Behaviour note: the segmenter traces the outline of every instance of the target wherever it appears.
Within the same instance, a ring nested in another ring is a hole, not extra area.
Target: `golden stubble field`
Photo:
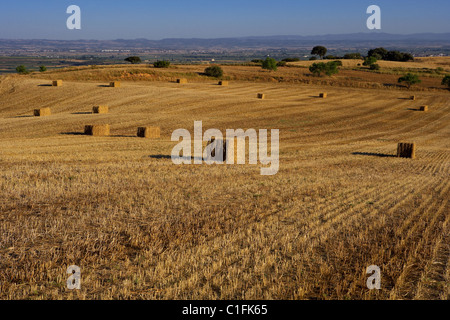
[[[179,85],[166,81],[122,82],[122,88],[103,87],[104,82],[65,81],[62,87],[43,86],[50,81],[27,76],[2,79],[0,88],[0,298],[5,299],[449,299],[449,232],[450,106],[449,93],[443,90],[415,91],[337,87],[288,83],[232,81],[229,87],[219,87],[212,81]],[[193,131],[194,120],[203,120],[203,129],[280,129],[280,170],[276,176],[260,176],[260,165],[174,165],[169,157],[175,143],[169,140],[174,129],[183,128]],[[418,147],[416,160],[394,158],[398,141],[415,141]],[[381,290],[367,290],[365,270],[369,265],[378,265],[382,271]],[[111,137],[89,137],[81,134],[86,124],[111,124]],[[68,265],[81,267],[81,291],[71,291],[66,288]],[[135,138],[137,126],[161,126],[161,138],[156,140]],[[52,116],[32,117],[32,109],[51,106]],[[93,105],[108,105],[110,113],[102,115],[90,114]],[[414,111],[422,105],[429,105],[430,112]],[[258,92],[267,94],[267,100],[255,99]],[[328,92],[328,99],[318,99],[319,92]],[[416,101],[405,99],[415,93]]]

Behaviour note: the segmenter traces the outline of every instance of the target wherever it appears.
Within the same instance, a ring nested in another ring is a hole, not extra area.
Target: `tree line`
[[[318,56],[322,59],[329,60],[333,59],[335,61],[313,63],[309,68],[310,72],[315,76],[322,76],[322,74],[329,76],[339,73],[339,68],[343,63],[338,59],[364,59],[363,66],[367,66],[371,70],[379,70],[380,67],[377,63],[378,60],[407,62],[408,61],[413,61],[414,57],[410,54],[397,51],[389,51],[382,47],[369,50],[367,56],[363,57],[360,53],[348,53],[341,57],[327,55],[328,49],[323,46],[316,46],[311,50],[311,55]],[[286,66],[288,62],[296,62],[302,60],[296,57],[292,58],[288,58],[278,61],[268,56],[266,59],[256,59],[252,60],[253,63],[260,64],[263,69],[273,71],[277,71],[278,67],[282,67]],[[398,79],[398,83],[405,83],[408,88],[421,82],[417,74],[408,73]],[[224,71],[219,65],[214,65],[204,69],[204,74],[211,77],[219,78],[223,77]],[[152,64],[156,68],[170,68],[170,62],[165,60],[158,60]],[[141,58],[137,56],[130,56],[123,60],[134,64],[138,64],[142,62]],[[16,68],[17,73],[22,74],[27,74],[31,72],[25,66],[21,65]],[[442,85],[447,85],[450,89],[450,75],[445,75],[442,81]],[[39,71],[44,72],[47,70],[45,66],[40,66]],[[317,60],[317,56],[313,59],[309,60]]]

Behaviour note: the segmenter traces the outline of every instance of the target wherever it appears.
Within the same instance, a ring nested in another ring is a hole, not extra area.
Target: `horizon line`
[[[315,37],[336,36],[361,35],[381,35],[402,36],[406,36],[435,35],[450,35],[450,31],[448,32],[435,32],[413,33],[392,33],[377,31],[372,31],[370,32],[339,33],[333,34],[333,33],[310,35],[290,34],[282,35],[278,34],[272,35],[254,36],[256,35],[240,36],[218,37],[175,37],[155,39],[143,38],[127,38],[105,39],[67,39],[45,38],[0,38],[0,40],[22,40],[26,41],[33,40],[40,40],[63,41],[111,41],[128,40],[132,41],[141,40],[152,41],[175,40],[206,40],[229,39],[261,38],[278,37],[296,37],[311,38]]]

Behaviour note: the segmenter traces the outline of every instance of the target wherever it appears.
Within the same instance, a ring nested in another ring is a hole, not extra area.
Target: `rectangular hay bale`
[[[53,81],[52,82],[52,86],[57,86],[55,87],[62,86],[63,83],[62,80],[55,80]]]
[[[320,98],[327,98],[327,93],[320,93],[319,97],[320,95]]]
[[[94,106],[93,109],[93,113],[96,114],[105,114],[109,112],[109,110],[108,106]]]
[[[84,133],[87,135],[96,136],[109,136],[110,134],[110,126],[108,125],[87,125],[86,124]]]
[[[265,99],[265,94],[259,93],[257,95],[258,100],[259,99]]]
[[[121,83],[118,81],[112,81],[114,82],[110,82],[110,87],[114,87],[118,88],[116,87],[121,87]]]
[[[415,159],[415,155],[416,147],[415,143],[411,143],[402,142],[398,143],[397,152],[397,157],[408,158]]]
[[[228,86],[229,84],[229,82],[227,81],[219,81],[218,85],[219,84],[221,86]]]
[[[212,147],[210,156],[212,157],[211,160],[216,157],[216,152],[220,152],[221,150],[222,154],[220,155],[221,156],[217,155],[219,161],[227,162],[227,150],[226,141],[223,139],[218,139],[212,138],[212,139],[208,141],[207,146],[208,148],[210,145],[214,145]],[[222,150],[218,149],[219,143],[223,144],[222,145]],[[209,154],[208,157],[209,159]]]
[[[207,143],[207,147],[213,144],[214,146],[211,152],[211,157],[216,157],[216,148],[218,148],[218,144],[219,140],[222,144],[222,157],[218,159],[223,161],[225,163],[231,163],[236,164],[240,163],[245,164],[245,144],[241,146],[240,152],[238,152],[238,147],[237,138],[234,138],[234,154],[232,154],[228,145],[229,141],[224,139],[217,139],[213,138]]]
[[[428,110],[428,106],[424,105],[426,106],[421,106],[420,109],[420,111],[424,111],[427,112]]]
[[[177,83],[180,84],[187,84],[188,83],[187,79],[183,78],[179,78],[178,80],[177,78]]]
[[[43,108],[39,109],[35,109],[34,112],[34,116],[40,117],[41,116],[47,116],[51,115],[51,109],[49,108]]]
[[[416,96],[411,96],[410,99],[411,100],[415,101],[416,100]]]
[[[138,137],[147,138],[160,138],[160,127],[138,127],[137,134]]]

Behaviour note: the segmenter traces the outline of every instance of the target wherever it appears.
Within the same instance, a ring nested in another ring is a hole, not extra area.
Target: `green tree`
[[[204,70],[204,72],[207,76],[214,77],[218,78],[223,76],[223,71],[221,67],[219,66],[210,66]]]
[[[398,51],[389,51],[383,58],[384,60],[393,61],[399,61],[403,62],[412,61],[414,60],[414,58],[411,54],[407,53],[403,53]]]
[[[372,49],[368,51],[368,57],[374,57],[378,60],[396,61],[400,61],[405,62],[414,60],[414,58],[411,54],[407,53],[403,53],[398,51],[389,51],[384,48],[375,48],[377,49]]]
[[[403,56],[402,61],[405,62],[410,61],[414,61],[414,56],[408,53],[403,53]]]
[[[401,52],[397,51],[389,51],[388,54],[383,57],[384,60],[393,61],[403,61],[404,57],[404,56]]]
[[[313,63],[309,68],[310,72],[314,74],[313,75],[317,76],[321,76],[322,73],[325,72],[325,63]]]
[[[330,62],[326,63],[320,62],[322,63],[315,63],[311,65],[309,69],[311,73],[312,73],[316,76],[321,76],[322,72],[329,76],[331,76],[338,73],[339,72],[338,65],[334,62]]]
[[[328,62],[325,67],[325,73],[327,76],[331,76],[338,73],[339,72],[338,65],[336,62],[332,61],[333,62]]]
[[[380,70],[380,65],[375,63],[370,65],[370,70]]]
[[[16,72],[20,74],[25,74],[29,73],[29,72],[25,66],[23,65],[19,65],[21,66],[16,67]]]
[[[123,60],[131,63],[134,64],[142,63],[141,62],[141,58],[137,56],[132,56],[131,57],[127,57],[127,58]]]
[[[441,84],[443,85],[447,85],[450,89],[450,75],[446,75],[443,79]]]
[[[376,59],[377,60],[381,60],[384,58],[378,53],[376,53],[370,56],[371,57],[372,57]]]
[[[275,59],[268,57],[263,61],[262,66],[262,68],[268,70],[277,71],[277,61]]]
[[[368,51],[368,56],[370,57],[376,55],[378,55],[375,57],[379,59],[377,60],[382,60],[388,54],[388,50],[384,49],[386,48],[379,47],[381,48],[372,49]]]
[[[405,82],[408,88],[408,89],[413,85],[420,83],[421,83],[421,81],[418,76],[419,75],[408,73],[407,74],[402,77],[401,76],[398,80],[398,83],[402,83]]]
[[[364,61],[363,65],[366,66],[370,66],[376,63],[377,61],[377,59],[373,56],[369,56],[371,57],[367,57]]]
[[[166,61],[165,60],[161,61],[157,61],[153,63],[155,64],[153,64],[155,68],[169,68],[170,64],[170,61]]]
[[[39,69],[40,72],[44,72],[48,70],[47,69],[45,66],[40,66]]]
[[[312,55],[317,55],[321,57],[323,59],[327,52],[327,48],[323,46],[317,46],[313,48],[311,52]]]

